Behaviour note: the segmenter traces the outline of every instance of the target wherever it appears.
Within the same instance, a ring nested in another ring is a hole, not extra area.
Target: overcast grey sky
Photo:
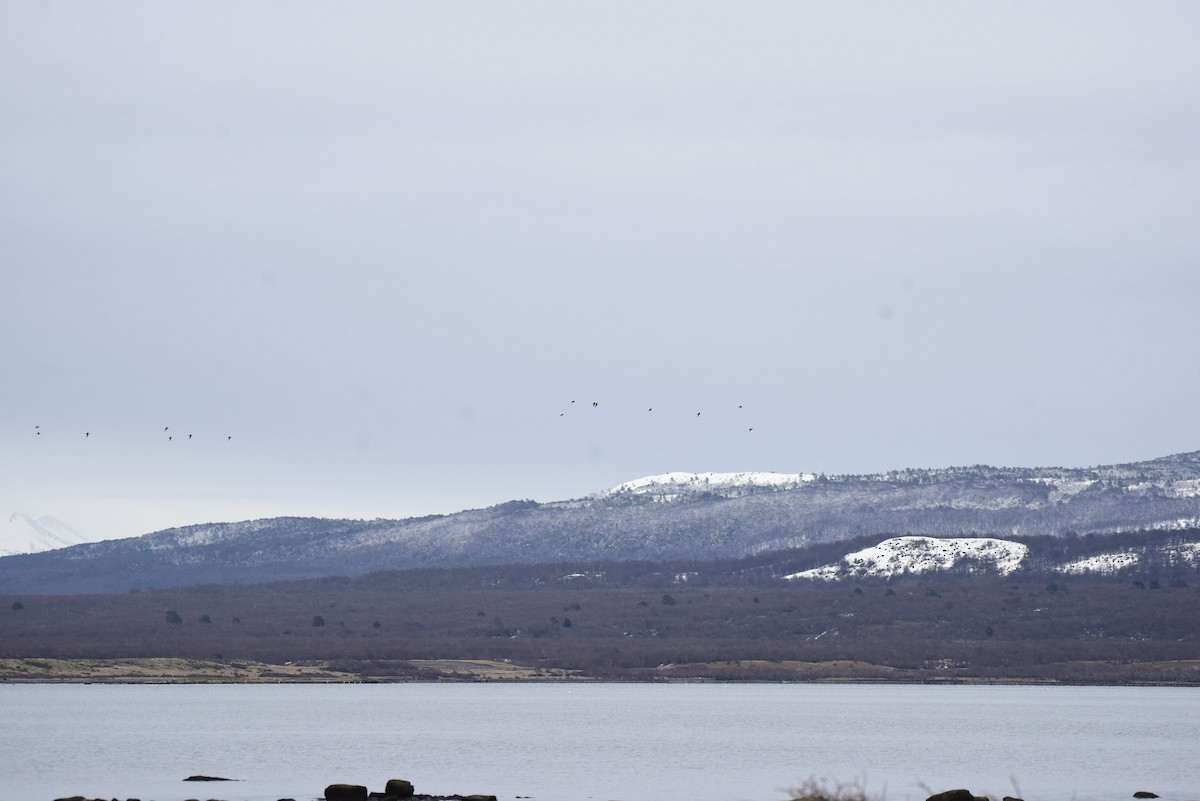
[[[399,517],[490,505],[511,498],[575,498],[636,477],[675,470],[868,472],[908,466],[1093,464],[1136,460],[1200,448],[1200,268],[1200,6],[1192,2],[926,3],[687,2],[13,3],[0,4],[0,334],[0,515],[56,516],[91,538],[130,536],[174,525],[278,515]]]

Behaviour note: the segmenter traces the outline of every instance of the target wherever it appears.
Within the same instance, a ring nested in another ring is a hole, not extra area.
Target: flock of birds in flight
[[[163,432],[167,435],[166,438],[168,442],[173,441],[175,435],[170,433],[170,427],[168,426],[163,428]],[[40,425],[35,425],[34,428],[35,435],[40,436],[42,435],[42,431]],[[85,431],[84,435],[85,439],[90,437],[90,431]],[[193,439],[194,434],[189,433],[186,438],[189,440]],[[230,435],[225,438],[228,441],[232,440],[232,436]]]
[[[166,440],[170,442],[174,440],[175,436],[170,430],[170,426],[164,426],[163,432],[166,436]],[[41,437],[42,433],[40,425],[34,425],[34,434]],[[594,409],[599,408],[600,405],[598,401],[593,401],[590,407]],[[699,419],[702,415],[702,411],[696,411],[694,417]],[[90,438],[90,431],[84,431],[84,438]],[[194,435],[189,433],[186,438],[191,441]],[[227,435],[225,441],[231,441],[233,436]],[[561,412],[558,417],[565,417],[567,412]],[[655,408],[649,407],[646,412],[653,412]],[[750,432],[754,431],[753,426],[746,429]],[[744,405],[738,404],[737,409],[742,409]],[[577,402],[573,400],[569,403],[573,406]]]
[[[591,404],[591,408],[599,408],[599,402],[593,401]],[[702,412],[698,411],[695,414],[695,418],[699,418],[702,416]],[[558,417],[566,417],[566,412],[561,412]],[[646,412],[653,412],[655,408],[649,407]],[[743,405],[739,404],[736,409],[743,409]],[[749,427],[748,430],[750,432],[754,431],[754,427]],[[573,400],[569,403],[573,405],[577,402]]]

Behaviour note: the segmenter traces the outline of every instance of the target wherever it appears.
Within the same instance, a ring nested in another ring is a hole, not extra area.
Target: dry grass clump
[[[845,782],[835,781],[821,777],[813,777],[803,782],[796,787],[787,789],[791,801],[884,801],[883,797],[876,799],[869,799],[860,781]]]

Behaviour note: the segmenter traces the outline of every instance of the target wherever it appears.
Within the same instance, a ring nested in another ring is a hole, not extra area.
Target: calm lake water
[[[1200,689],[971,686],[528,684],[367,684],[355,685],[0,685],[0,801],[46,801],[72,795],[181,801],[187,798],[260,801],[316,799],[331,782],[353,782],[381,791],[387,778],[408,778],[424,793],[491,793],[506,801],[522,796],[542,801],[779,801],[810,776],[856,781],[890,801],[902,801],[961,786],[978,793],[1084,801],[1128,800],[1136,790],[1152,790],[1168,801],[1200,800]],[[193,773],[236,778],[240,782],[200,785],[179,781]]]

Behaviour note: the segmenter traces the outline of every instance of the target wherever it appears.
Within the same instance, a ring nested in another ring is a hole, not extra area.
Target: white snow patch
[[[1167,493],[1170,497],[1183,498],[1196,497],[1200,496],[1200,479],[1189,479],[1170,482],[1165,489]]]
[[[1061,572],[1069,574],[1088,574],[1092,573],[1109,574],[1137,564],[1140,560],[1140,556],[1134,552],[1124,551],[1090,556],[1067,563],[1061,566]]]
[[[144,536],[148,538],[150,549],[157,551],[209,545],[222,541],[240,538],[252,533],[271,527],[277,521],[270,519],[264,519],[235,523],[217,523],[157,532]]]
[[[993,498],[986,501],[977,501],[970,498],[953,498],[948,501],[941,499],[935,499],[925,503],[913,504],[891,507],[895,511],[934,510],[948,508],[958,510],[980,510],[997,511],[1018,508],[1041,508],[1041,503],[1031,503],[1021,498],[1009,496]]]
[[[1026,480],[1036,483],[1050,486],[1052,489],[1050,501],[1060,501],[1082,493],[1096,483],[1096,479],[1082,479],[1062,477],[1034,477]]]
[[[604,577],[605,573],[601,570],[596,572],[575,572],[563,576],[561,580],[566,581],[581,579],[599,579]]]
[[[1171,521],[1164,521],[1147,526],[1139,527],[1154,530],[1182,530],[1200,527],[1200,518],[1181,518]],[[1122,529],[1119,531],[1126,531],[1131,529]]]
[[[815,480],[817,475],[810,473],[735,472],[706,472],[702,473],[682,472],[673,472],[665,474],[650,476],[625,482],[599,494],[600,497],[624,494],[653,495],[670,501],[688,493],[723,491],[742,489],[785,489],[798,487]]]
[[[787,579],[815,579],[830,580],[849,577],[884,577],[952,569],[965,560],[988,562],[999,574],[1006,575],[1016,570],[1028,554],[1028,547],[1024,544],[992,538],[950,538],[944,539],[919,536],[907,536],[885,540],[877,545],[845,556],[840,562],[786,576]]]

